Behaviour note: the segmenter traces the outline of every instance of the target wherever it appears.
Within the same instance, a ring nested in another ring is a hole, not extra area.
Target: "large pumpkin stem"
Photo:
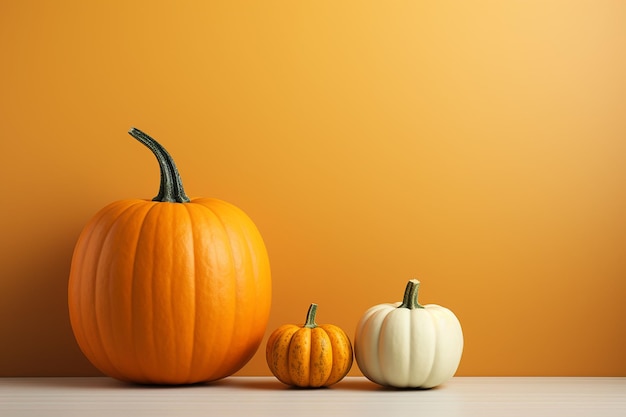
[[[135,128],[131,128],[129,134],[150,149],[156,157],[159,164],[161,177],[159,193],[152,201],[185,203],[191,201],[185,193],[178,169],[169,153],[154,139],[145,133]]]
[[[404,297],[402,303],[397,308],[409,308],[407,309],[425,308],[418,303],[418,293],[420,282],[416,279],[411,279],[408,283],[405,289]]]
[[[312,303],[309,308],[307,314],[304,326],[302,327],[309,328],[315,328],[318,326],[315,322],[316,313],[317,309],[317,304],[313,303]]]

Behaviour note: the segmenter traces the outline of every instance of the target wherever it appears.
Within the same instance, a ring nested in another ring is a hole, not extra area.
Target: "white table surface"
[[[286,387],[272,377],[230,377],[215,383],[182,387],[150,387],[127,384],[108,378],[0,378],[0,417],[93,416],[240,416],[244,417],[263,416],[317,417],[340,416],[387,416],[391,417],[410,416],[436,417],[441,416],[496,416],[501,417],[574,416],[597,417],[605,416],[626,417],[626,378],[520,377],[456,377],[440,387],[429,390],[397,390],[383,388],[361,377],[349,377],[330,388],[306,390]]]

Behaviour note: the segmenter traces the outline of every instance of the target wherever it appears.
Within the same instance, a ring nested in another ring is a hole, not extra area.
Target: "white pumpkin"
[[[372,381],[384,386],[403,388],[432,388],[449,380],[455,373],[460,362],[463,348],[463,335],[460,323],[456,316],[447,308],[433,304],[421,306],[417,300],[419,285],[419,280],[411,280],[407,285],[402,303],[389,303],[376,305],[367,310],[359,321],[354,342],[357,365],[365,376]]]

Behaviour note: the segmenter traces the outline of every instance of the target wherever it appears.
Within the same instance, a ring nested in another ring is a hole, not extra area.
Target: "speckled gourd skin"
[[[351,342],[345,332],[337,326],[330,324],[317,325],[314,320],[317,309],[317,304],[311,304],[304,326],[285,324],[276,329],[269,337],[266,347],[266,360],[270,369],[277,379],[288,385],[306,388],[313,388],[330,386],[342,380],[349,371],[353,362],[353,351]]]

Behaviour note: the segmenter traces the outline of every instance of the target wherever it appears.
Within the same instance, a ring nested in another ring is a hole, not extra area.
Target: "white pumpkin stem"
[[[424,308],[418,301],[418,294],[420,283],[417,279],[413,279],[408,282],[406,287],[402,303],[397,308],[407,308],[409,309]]]
[[[304,326],[302,327],[309,328],[316,328],[317,324],[315,322],[317,308],[317,304],[313,303],[312,303],[309,308],[307,314]]]

